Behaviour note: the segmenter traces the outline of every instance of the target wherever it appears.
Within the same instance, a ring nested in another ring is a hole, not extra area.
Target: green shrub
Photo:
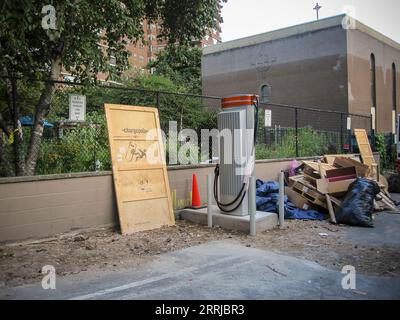
[[[45,139],[42,142],[38,161],[36,169],[36,174],[48,174],[91,171],[100,170],[110,170],[111,166],[108,139],[104,115],[93,113],[87,115],[87,124],[78,124],[75,128],[66,129],[61,138]]]
[[[338,138],[337,133],[319,132],[310,127],[298,128],[298,145],[299,157],[316,156],[331,153],[337,153],[341,151],[336,141]],[[258,144],[256,148],[256,159],[260,160],[265,159],[292,158],[296,157],[296,148],[295,129],[291,128],[286,128],[281,134],[277,143],[273,143],[269,146],[262,144]]]
[[[380,168],[381,172],[388,170],[391,171],[395,170],[395,156],[393,156],[392,146],[390,142],[391,137],[387,136],[383,133],[380,133],[376,134],[375,139],[376,151],[379,152],[380,156]]]

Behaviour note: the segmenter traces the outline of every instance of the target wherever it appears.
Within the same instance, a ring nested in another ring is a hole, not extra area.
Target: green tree
[[[42,90],[34,109],[34,124],[30,134],[28,147],[26,151],[22,148],[23,135],[17,120],[21,117],[21,108],[12,98],[12,81],[6,80],[6,92],[9,114],[5,115],[4,109],[0,110],[0,125],[4,126],[7,121],[12,123],[13,131],[17,130],[14,143],[17,175],[34,175],[43,133],[43,120],[49,113],[52,100],[57,88],[53,80],[59,80],[63,68],[82,82],[89,83],[95,82],[97,73],[104,72],[112,76],[126,70],[128,66],[126,44],[130,41],[136,41],[142,38],[143,30],[141,23],[146,20],[161,23],[161,36],[171,43],[189,44],[193,39],[201,39],[210,28],[216,28],[220,19],[219,13],[222,0],[109,0],[105,1],[83,0],[50,0],[51,7],[47,6],[50,1],[36,0],[3,0],[0,6],[0,65],[5,76],[25,76],[48,80]],[[49,22],[48,15],[52,13],[53,7],[56,18],[54,30]],[[112,67],[109,62],[111,57],[117,61]]]
[[[175,84],[187,88],[194,93],[201,93],[201,60],[202,52],[200,48],[189,45],[177,45],[171,44],[158,54],[156,60],[149,63],[148,65],[148,69],[155,68],[155,74],[164,76],[170,78]]]

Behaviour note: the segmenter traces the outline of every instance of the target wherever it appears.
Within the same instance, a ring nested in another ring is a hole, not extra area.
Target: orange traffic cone
[[[204,207],[203,205],[202,207],[201,199],[198,187],[197,178],[195,174],[193,174],[192,187],[192,208],[199,209]]]

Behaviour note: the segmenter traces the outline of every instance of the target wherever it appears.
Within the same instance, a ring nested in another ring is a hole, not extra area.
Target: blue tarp
[[[261,180],[256,180],[256,205],[258,211],[279,213],[279,184],[274,181],[269,182],[265,182]],[[303,210],[296,207],[288,200],[287,196],[285,196],[285,219],[310,220],[326,220],[326,215],[320,212],[313,210]]]
[[[24,116],[19,119],[21,123],[21,125],[29,126],[33,126],[33,118],[29,116]],[[44,126],[46,127],[53,128],[54,126],[54,125],[50,123],[46,120],[44,120]]]

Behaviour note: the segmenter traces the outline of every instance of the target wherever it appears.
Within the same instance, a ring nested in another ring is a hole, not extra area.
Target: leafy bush
[[[382,172],[385,170],[393,171],[395,168],[395,156],[393,156],[391,141],[391,137],[390,135],[386,135],[383,133],[379,133],[375,135],[376,150],[379,152],[380,156],[380,168]]]
[[[45,139],[42,142],[38,161],[36,169],[36,174],[50,174],[59,173],[80,172],[100,170],[110,170],[111,166],[108,139],[104,115],[93,113],[87,116],[87,124],[80,124],[75,127],[66,129],[61,138]]]
[[[321,155],[329,153],[338,153],[339,149],[335,140],[338,138],[336,133],[318,132],[310,127],[298,128],[298,143],[299,157],[303,157]],[[291,128],[286,128],[279,138],[277,143],[273,143],[269,146],[262,144],[258,144],[256,148],[256,157],[258,160],[267,159],[290,158],[296,157],[296,148],[295,129]]]

